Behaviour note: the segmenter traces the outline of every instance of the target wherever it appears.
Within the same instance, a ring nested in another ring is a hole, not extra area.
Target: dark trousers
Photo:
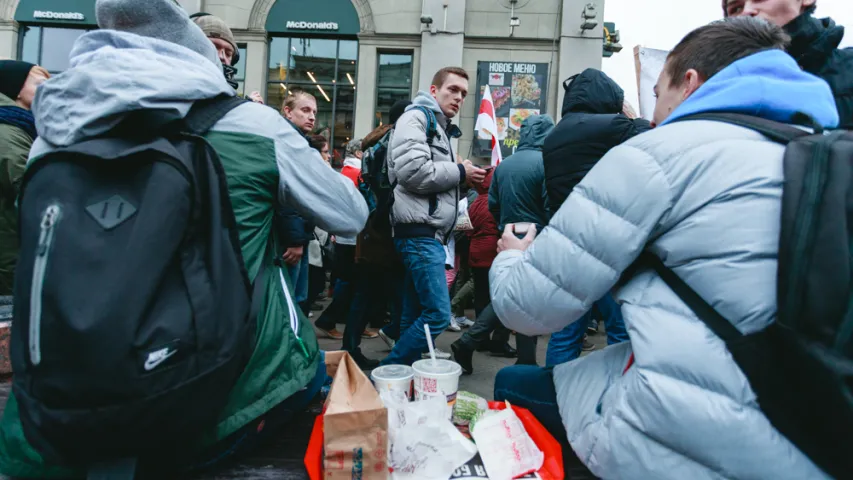
[[[538,340],[538,337],[534,336],[528,336],[520,334],[516,334],[516,345],[518,353],[518,359],[516,365],[529,365],[536,366],[537,364],[536,352]]]
[[[459,341],[469,349],[474,350],[484,346],[498,348],[508,341],[510,333],[508,329],[502,325],[493,308],[490,302],[477,318],[475,324],[460,337]]]
[[[336,260],[335,271],[337,279],[332,302],[326,310],[316,322],[317,327],[326,330],[330,330],[335,327],[337,323],[345,323],[352,301],[354,295],[355,257],[355,246],[336,244]]]
[[[326,286],[326,272],[324,268],[311,265],[309,267],[309,285],[308,298],[307,302],[309,306],[315,302],[319,296],[324,290]]]
[[[461,336],[460,341],[469,348],[476,349],[485,346],[499,348],[509,341],[510,331],[502,324],[491,306],[489,280],[489,268],[472,268],[474,283],[474,304],[477,317],[474,325]]]
[[[490,295],[489,272],[490,268],[472,267],[471,271],[474,281],[474,306],[476,317],[479,318],[482,312],[491,301]]]
[[[388,293],[384,279],[384,273],[381,267],[367,264],[356,264],[355,269],[355,276],[353,284],[353,295],[349,311],[346,317],[346,324],[343,341],[343,349],[353,354],[360,354],[361,337],[372,317],[377,314],[377,309],[380,308],[384,316],[384,304],[388,297]]]

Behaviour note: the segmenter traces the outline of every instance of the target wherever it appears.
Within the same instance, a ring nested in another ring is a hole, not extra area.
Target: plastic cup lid
[[[405,379],[413,375],[413,368],[405,365],[387,365],[375,368],[370,375],[377,379],[388,380],[392,380]]]
[[[438,359],[434,361],[430,359],[416,361],[413,365],[415,371],[423,374],[434,375],[461,375],[462,370],[460,365],[458,363],[448,360]]]

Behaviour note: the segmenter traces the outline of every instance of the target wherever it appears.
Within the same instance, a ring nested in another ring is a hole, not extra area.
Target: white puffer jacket
[[[763,329],[775,320],[777,257],[783,178],[783,147],[750,130],[716,122],[689,121],[667,124],[611,150],[581,182],[527,251],[505,251],[496,258],[491,271],[491,291],[495,312],[508,327],[529,335],[553,333],[576,320],[617,283],[622,273],[647,247],[744,334]],[[628,282],[617,294],[631,340],[556,367],[553,373],[561,415],[573,449],[594,474],[607,479],[824,479],[824,473],[773,428],[758,406],[754,392],[723,343],[693,313],[655,273],[646,270]],[[725,109],[779,120],[802,108],[828,127],[838,123],[828,85],[798,70],[792,58],[780,52],[767,52],[743,59],[712,78],[671,115],[670,119],[704,110]],[[632,352],[634,364],[625,371]]]

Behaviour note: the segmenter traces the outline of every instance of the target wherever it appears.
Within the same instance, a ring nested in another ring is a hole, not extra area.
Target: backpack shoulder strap
[[[673,291],[697,316],[710,330],[727,343],[736,340],[744,335],[730,322],[721,315],[673,271],[664,264],[659,257],[649,252],[643,252],[638,260],[638,265],[652,268]]]
[[[189,113],[184,119],[184,125],[187,132],[197,135],[203,135],[228,113],[232,110],[248,101],[236,96],[231,96],[222,95],[209,99],[195,102]]]
[[[750,129],[762,134],[775,142],[783,144],[787,144],[796,139],[811,135],[811,133],[800,129],[790,125],[758,117],[743,114],[722,112],[709,112],[690,115],[674,121],[677,122],[695,120],[705,120],[722,122]]]
[[[438,133],[437,128],[437,120],[434,113],[429,108],[422,106],[416,106],[413,108],[421,111],[425,114],[427,122],[427,129],[426,133],[427,137],[427,142],[430,143],[435,137]]]

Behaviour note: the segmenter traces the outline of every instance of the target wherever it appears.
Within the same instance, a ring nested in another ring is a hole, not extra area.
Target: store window
[[[238,44],[239,56],[239,62],[235,66],[237,71],[234,77],[234,81],[238,83],[237,93],[240,95],[245,95],[246,62],[247,50],[246,44]]]
[[[42,66],[52,74],[57,74],[67,69],[69,65],[69,56],[74,44],[78,37],[90,30],[77,28],[67,28],[32,26],[22,26],[19,32],[19,59],[24,61]]]
[[[413,57],[412,53],[398,52],[380,52],[378,57],[377,80],[377,89],[374,128],[389,122],[389,112],[394,103],[400,100],[411,99],[412,81],[412,71]]]
[[[345,145],[353,136],[358,46],[357,41],[314,38],[278,37],[271,40],[268,77],[267,104],[280,110],[289,89],[298,87],[314,95],[319,109],[314,131],[331,139],[334,165],[339,166],[343,163]]]

